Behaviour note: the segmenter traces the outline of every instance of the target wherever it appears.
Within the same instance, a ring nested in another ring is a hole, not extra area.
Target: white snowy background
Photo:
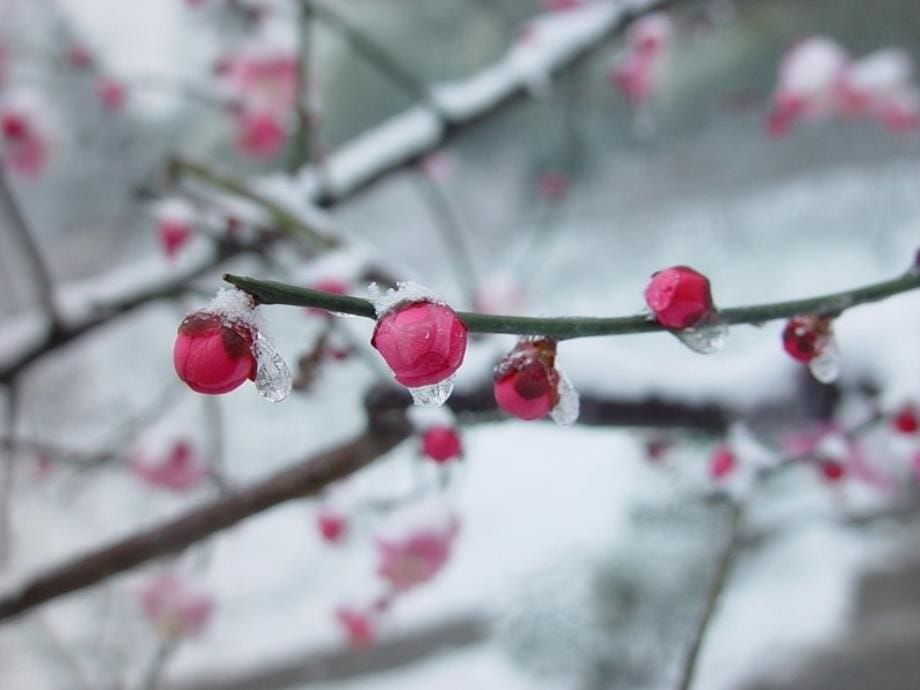
[[[443,185],[469,240],[480,275],[510,275],[527,286],[530,313],[603,315],[638,313],[645,279],[661,266],[685,262],[709,275],[719,305],[747,304],[829,292],[896,276],[909,266],[920,239],[918,135],[897,138],[861,124],[804,127],[786,141],[767,141],[760,123],[777,59],[786,45],[825,22],[868,49],[896,40],[900,30],[890,14],[857,28],[828,7],[797,14],[784,2],[771,11],[711,2],[715,28],[682,33],[670,79],[652,107],[657,131],[636,137],[631,114],[603,80],[614,44],[570,81],[462,136],[449,150],[454,170]],[[216,616],[204,637],[183,644],[167,667],[168,682],[241,672],[273,660],[317,655],[345,647],[332,613],[337,606],[365,602],[377,592],[372,534],[458,514],[463,525],[451,561],[435,581],[405,596],[383,622],[381,641],[451,618],[485,620],[491,627],[481,639],[375,675],[291,687],[378,690],[422,688],[511,690],[669,687],[723,534],[717,508],[702,506],[707,455],[718,439],[686,434],[662,467],[648,463],[640,430],[501,421],[463,426],[466,457],[446,495],[430,497],[392,517],[359,519],[357,532],[340,548],[323,544],[315,531],[316,501],[292,502],[255,517],[183,555],[217,598]],[[152,304],[54,355],[25,377],[17,434],[86,450],[104,447],[126,423],[158,401],[169,408],[132,438],[130,447],[162,448],[177,434],[208,444],[208,404],[220,407],[223,470],[239,486],[355,435],[362,427],[361,397],[378,375],[360,357],[324,367],[313,389],[273,406],[246,386],[215,401],[204,401],[175,382],[169,352],[183,311],[206,304],[205,295],[182,304]],[[800,662],[847,633],[860,577],[867,571],[897,566],[910,546],[910,531],[890,522],[859,528],[842,525],[842,513],[884,505],[891,498],[851,481],[830,489],[815,472],[803,467],[755,497],[751,527],[786,529],[742,555],[703,652],[696,687],[702,690],[736,689],[760,677],[791,676]],[[225,125],[162,93],[132,101],[129,123],[112,133],[124,146],[108,150],[93,118],[75,110],[82,131],[60,143],[64,158],[48,180],[18,189],[62,284],[63,305],[77,316],[89,301],[177,269],[156,254],[150,223],[130,200],[130,185],[109,167],[131,171],[135,184],[174,148],[206,156]],[[654,396],[681,402],[722,404],[755,428],[761,411],[795,399],[803,374],[779,349],[780,323],[733,329],[724,352],[703,359],[661,333],[565,343],[559,364],[581,392],[639,401]],[[157,644],[142,619],[136,593],[154,563],[0,626],[0,689],[42,690],[74,687],[71,663],[78,663],[92,688],[135,687]],[[124,457],[106,468],[79,472],[60,467],[38,479],[23,457],[15,489],[13,562],[0,573],[4,592],[48,564],[156,523],[208,498],[208,488],[181,499],[153,493],[129,474]],[[463,304],[443,247],[409,174],[399,174],[330,212],[331,225],[346,230],[357,246],[307,265],[281,255],[291,278],[305,282],[354,267],[366,256]],[[60,12],[123,78],[204,76],[215,47],[204,17],[192,18],[179,1],[61,0]],[[920,395],[920,295],[908,294],[848,312],[837,324],[843,371],[839,386],[858,420],[860,390],[870,383],[886,410]],[[419,66],[420,74],[442,81],[466,76],[500,58],[505,35],[483,11],[397,0],[363,0],[341,8],[382,41],[399,47],[409,33],[459,15],[468,40],[445,44],[455,56]],[[374,99],[344,46],[321,34],[319,66],[327,119],[334,122],[333,146],[408,106],[390,102],[352,114]],[[344,505],[404,494],[421,472],[414,438],[332,493]],[[31,337],[33,300],[13,247],[4,237],[1,350],[6,354]],[[546,209],[533,190],[539,170],[565,165],[572,156],[572,193],[533,252],[526,248]],[[292,362],[322,325],[291,307],[265,309],[276,347]],[[481,385],[508,338],[475,342],[457,384],[460,392]],[[23,39],[39,46],[52,35],[40,9],[19,1],[14,17]],[[348,187],[349,167],[388,152],[372,147],[336,159],[332,184]],[[285,185],[272,178],[264,184],[288,204],[304,205],[314,180]],[[909,484],[905,448],[883,437],[885,468]],[[401,147],[433,136],[423,115],[393,129]],[[761,94],[756,108],[726,111],[719,100],[734,90]],[[743,462],[770,455],[742,428]],[[266,276],[258,260],[230,264],[232,272]],[[355,319],[341,322],[363,342],[371,324]],[[565,120],[572,117],[580,143],[571,154]],[[568,87],[575,91],[569,115],[560,104]],[[201,283],[209,292],[220,285],[216,274]],[[435,49],[419,37],[418,54]],[[55,113],[68,131],[69,111]]]

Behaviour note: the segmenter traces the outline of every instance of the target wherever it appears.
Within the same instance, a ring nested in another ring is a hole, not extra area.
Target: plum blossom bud
[[[159,204],[155,212],[157,223],[157,235],[160,246],[168,259],[174,260],[181,249],[191,239],[195,217],[194,209],[187,203],[179,199],[171,199]]]
[[[579,410],[578,394],[565,377],[555,366],[557,344],[555,340],[547,338],[522,338],[495,368],[493,376],[493,390],[497,404],[506,413],[527,421],[540,419],[549,414],[559,424],[572,424],[577,418]]]
[[[16,172],[27,177],[35,177],[46,167],[49,155],[49,141],[40,118],[33,108],[12,103],[0,104],[0,157]]]
[[[829,344],[832,337],[832,322],[831,318],[812,315],[794,316],[788,320],[782,334],[782,341],[785,351],[795,360],[807,364],[822,353]]]
[[[841,481],[846,475],[846,466],[838,460],[826,458],[818,462],[818,468],[823,478],[830,483],[836,483]]]
[[[337,544],[341,542],[347,531],[347,523],[345,517],[339,513],[325,507],[318,513],[316,525],[322,539],[329,544]]]
[[[825,383],[833,382],[839,374],[839,355],[833,332],[831,317],[814,315],[793,316],[787,323],[783,332],[782,339],[784,348],[789,355],[798,361],[807,364],[809,369],[816,379]]]
[[[822,36],[812,36],[798,43],[783,57],[780,65],[778,81],[773,97],[773,104],[766,123],[767,132],[772,136],[782,136],[788,133],[794,124],[801,119],[827,118],[836,112],[838,86],[848,65],[849,59],[845,51],[833,40]]]
[[[904,434],[916,434],[920,429],[920,420],[918,420],[918,411],[916,406],[912,404],[905,404],[896,413],[891,420],[892,427],[898,432]]]
[[[731,448],[726,444],[722,444],[716,448],[710,457],[709,462],[709,473],[711,478],[716,481],[723,480],[734,472],[737,466],[737,460],[735,455]]]
[[[378,545],[379,564],[377,572],[396,592],[403,592],[430,581],[440,572],[448,561],[453,543],[459,529],[459,523],[455,517],[445,528],[438,530],[420,530],[398,541],[379,540]]]
[[[444,464],[452,460],[461,458],[463,454],[462,446],[459,435],[454,427],[448,426],[434,426],[427,429],[422,436],[422,451],[423,455],[438,464]]]
[[[376,642],[376,626],[372,614],[348,607],[341,607],[335,610],[336,621],[342,629],[351,647],[357,650],[369,648]]]
[[[275,157],[283,147],[287,137],[286,132],[278,116],[268,112],[256,112],[244,111],[236,117],[234,144],[236,149],[241,155],[261,161],[268,161]]]
[[[219,314],[204,310],[188,315],[180,324],[174,348],[174,365],[179,378],[195,391],[204,394],[220,394],[229,392],[240,386],[247,379],[256,380],[257,362],[252,352],[254,336],[250,324],[228,321]]]
[[[186,441],[181,440],[176,442],[166,456],[156,460],[149,460],[138,457],[132,464],[132,471],[140,480],[152,487],[178,492],[188,491],[201,485],[208,475],[208,465],[196,451],[193,446]]]
[[[165,572],[150,580],[140,591],[140,602],[147,619],[163,637],[174,640],[197,637],[203,632],[209,622],[215,605],[212,597],[176,572]]]
[[[128,92],[126,87],[123,82],[111,77],[103,76],[98,79],[96,85],[96,93],[100,103],[105,111],[111,113],[117,113],[123,110],[127,102]]]
[[[913,63],[910,57],[904,50],[896,48],[885,48],[866,55],[849,65],[839,80],[837,93],[839,113],[846,117],[871,117],[897,128],[903,125],[897,120],[904,120],[904,124],[917,115],[916,106],[917,94],[912,82]]]
[[[662,76],[673,29],[670,18],[664,13],[653,13],[642,18],[631,25],[626,37],[627,46],[623,54],[616,60],[611,69],[608,78],[611,85],[619,89],[630,105],[637,107],[644,105],[651,97]]]
[[[658,323],[667,328],[676,329],[692,328],[709,319],[715,313],[709,279],[691,267],[678,265],[654,273],[645,291],[645,301]]]
[[[401,303],[379,317],[371,341],[393,372],[397,382],[409,388],[417,388],[437,384],[453,376],[463,362],[467,341],[467,328],[453,310],[445,304],[424,300]]]

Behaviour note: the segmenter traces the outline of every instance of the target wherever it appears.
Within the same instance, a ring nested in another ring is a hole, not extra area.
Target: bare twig
[[[442,188],[420,172],[416,177],[418,190],[433,216],[434,223],[440,234],[448,256],[448,261],[456,275],[457,283],[471,305],[478,285],[477,273],[465,233]]]
[[[25,253],[37,295],[49,321],[52,332],[58,327],[60,319],[54,297],[54,284],[50,271],[38,245],[33,231],[26,218],[11,187],[4,167],[0,164],[0,205],[9,219],[11,228],[14,232]]]
[[[163,523],[69,560],[42,573],[9,595],[0,598],[0,620],[9,619],[56,598],[91,586],[155,558],[178,552],[249,517],[287,501],[310,496],[332,483],[359,470],[390,450],[410,434],[410,427],[405,415],[405,401],[400,397],[373,402],[369,405],[370,423],[367,431],[353,440],[288,467],[249,487],[229,494]]]
[[[357,53],[363,57],[370,66],[376,69],[392,83],[403,91],[411,99],[426,104],[429,108],[436,109],[426,86],[407,68],[386,49],[340,14],[320,0],[300,0],[301,4],[308,6],[317,19],[342,36]]]
[[[708,587],[702,612],[695,627],[686,653],[681,664],[681,668],[675,688],[679,690],[691,690],[699,658],[709,630],[741,549],[741,534],[744,515],[742,505],[728,499],[728,525],[726,539],[718,558],[713,576]]]

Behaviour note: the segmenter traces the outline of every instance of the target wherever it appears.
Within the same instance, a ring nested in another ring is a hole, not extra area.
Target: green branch
[[[523,335],[543,335],[561,340],[584,337],[622,335],[667,330],[644,315],[605,318],[587,317],[526,317],[457,312],[471,333],[501,333]],[[920,271],[912,271],[900,277],[846,291],[804,299],[724,309],[720,312],[723,320],[729,325],[756,324],[803,314],[818,314],[836,316],[857,305],[878,301],[897,294],[920,288]],[[377,315],[370,300],[350,296],[336,295],[283,283],[227,274],[223,280],[252,295],[259,303],[311,307],[374,319]]]
[[[326,235],[312,227],[303,220],[294,212],[263,194],[259,193],[237,178],[216,171],[202,164],[182,158],[173,158],[168,167],[170,175],[177,179],[185,175],[198,180],[209,186],[250,201],[263,208],[270,216],[280,231],[304,239],[311,244],[319,248],[326,249],[338,247],[340,243],[338,239]]]

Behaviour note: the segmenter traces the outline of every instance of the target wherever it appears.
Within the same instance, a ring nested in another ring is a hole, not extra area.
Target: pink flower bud
[[[422,451],[424,455],[438,464],[443,464],[453,459],[459,459],[462,455],[462,447],[458,432],[451,426],[435,426],[426,430],[422,437]]]
[[[286,133],[277,116],[267,112],[261,112],[255,113],[245,112],[237,118],[236,124],[235,147],[242,155],[263,161],[267,161],[278,155],[286,140]]]
[[[139,479],[153,487],[178,492],[188,491],[201,485],[208,475],[208,468],[207,464],[188,442],[180,440],[174,444],[169,454],[159,460],[149,461],[138,458],[132,464],[132,470]]]
[[[35,115],[13,106],[6,106],[0,112],[0,154],[12,169],[24,176],[33,177],[39,174],[47,163],[49,150],[47,136],[41,129]]]
[[[341,515],[328,509],[324,509],[317,515],[317,528],[323,540],[330,544],[338,544],[343,538],[347,530],[347,524],[345,518]]]
[[[252,353],[253,335],[250,326],[242,323],[227,323],[217,314],[206,311],[200,311],[187,316],[180,325],[174,347],[174,365],[179,378],[194,391],[205,394],[219,394],[232,391],[248,379],[255,379],[257,367],[256,360]]]
[[[149,581],[140,592],[141,605],[148,620],[165,638],[176,639],[198,636],[204,631],[213,613],[214,602],[210,595],[198,589],[190,582],[177,573],[166,572]]]
[[[795,360],[804,363],[808,363],[823,353],[830,343],[833,337],[832,330],[832,320],[827,317],[806,315],[789,318],[782,334],[782,341],[785,351]]]
[[[375,625],[372,617],[367,613],[347,607],[340,607],[335,612],[336,619],[345,633],[350,645],[354,649],[365,649],[374,645],[376,637]]]
[[[645,291],[645,301],[657,321],[666,328],[681,329],[688,328],[698,325],[712,315],[714,308],[709,280],[702,274],[687,266],[674,266],[655,273]]]
[[[560,397],[559,390],[560,376],[555,367],[556,345],[555,341],[546,338],[533,340],[526,339],[519,342],[495,369],[493,390],[498,406],[510,415],[529,421],[540,419],[551,412],[559,402]]]
[[[913,434],[920,430],[920,421],[918,421],[918,412],[916,407],[912,404],[907,404],[900,408],[891,421],[893,428],[897,431],[904,434]]]
[[[736,458],[733,452],[729,446],[723,444],[716,448],[711,457],[709,463],[709,473],[712,479],[717,481],[724,479],[735,471],[737,463]]]
[[[434,385],[452,376],[463,362],[467,341],[467,328],[453,310],[446,305],[429,301],[415,301],[399,304],[379,317],[371,341],[372,346],[376,348],[394,373],[396,379],[401,385],[411,388]]]
[[[846,467],[840,462],[833,459],[823,459],[818,462],[818,467],[824,479],[831,483],[836,483],[842,480],[846,474]]]
[[[438,574],[448,561],[453,541],[457,533],[458,523],[454,520],[445,529],[437,531],[419,531],[400,541],[382,541],[378,542],[379,556],[378,575],[389,583],[395,591],[402,592],[428,582]]]
[[[96,88],[97,96],[102,106],[107,112],[114,113],[120,112],[124,107],[126,103],[128,94],[126,87],[122,82],[110,77],[102,77],[97,81]]]

